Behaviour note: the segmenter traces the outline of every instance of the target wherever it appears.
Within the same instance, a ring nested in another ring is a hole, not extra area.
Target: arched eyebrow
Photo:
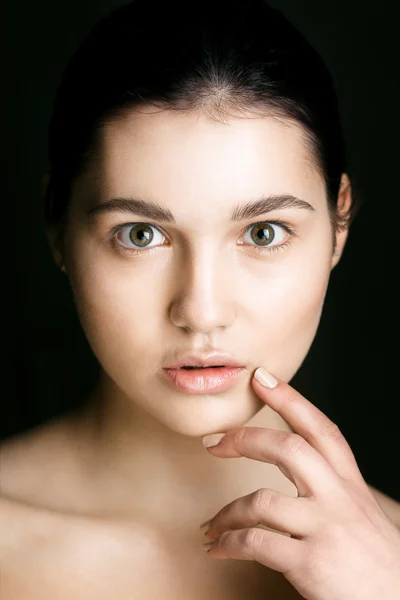
[[[149,199],[126,197],[118,197],[91,207],[88,211],[89,217],[110,212],[129,212],[135,215],[151,219],[160,222],[176,224],[176,220],[170,210]],[[264,196],[254,201],[250,201],[236,206],[231,215],[231,222],[238,222],[260,216],[278,209],[301,209],[311,211],[315,211],[314,207],[306,201],[289,194]]]

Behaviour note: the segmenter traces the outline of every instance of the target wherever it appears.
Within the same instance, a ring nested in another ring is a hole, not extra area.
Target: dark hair
[[[73,183],[83,174],[96,156],[96,148],[103,125],[143,106],[151,105],[164,110],[182,110],[201,109],[211,118],[223,119],[231,110],[245,114],[250,112],[300,124],[314,166],[324,178],[333,234],[353,221],[361,203],[352,177],[352,206],[346,215],[340,215],[336,210],[341,174],[347,171],[345,143],[340,121],[338,103],[331,76],[321,57],[284,15],[261,0],[201,0],[200,4],[179,0],[135,0],[116,9],[98,22],[70,59],[57,93],[49,131],[50,180],[44,198],[44,216],[46,225],[62,225],[66,216]]]

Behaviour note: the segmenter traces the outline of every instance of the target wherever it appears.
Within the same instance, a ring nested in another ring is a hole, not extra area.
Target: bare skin
[[[243,482],[233,493],[221,495],[218,502],[207,504],[202,496],[192,503],[191,520],[183,525],[168,518],[168,514],[161,512],[157,520],[147,515],[143,507],[138,507],[129,515],[106,513],[89,506],[89,481],[85,482],[82,472],[83,466],[73,451],[84,441],[78,438],[74,419],[68,418],[38,428],[30,433],[6,441],[1,445],[0,546],[0,560],[2,567],[2,597],[6,600],[36,600],[82,598],[94,595],[101,600],[111,597],[121,600],[131,597],[133,591],[146,599],[190,597],[201,600],[211,597],[230,600],[250,597],[264,599],[269,597],[287,600],[301,598],[281,575],[257,563],[234,561],[211,561],[201,549],[203,537],[198,525],[232,499],[251,492],[259,487],[260,482],[268,481],[268,486],[292,496],[297,495],[293,485],[276,467],[243,459],[236,472]],[[400,503],[371,488],[384,511],[400,527]],[[277,421],[275,428],[289,431]],[[132,509],[137,504],[133,496]],[[154,578],[155,567],[160,570]],[[211,500],[210,490],[206,489]]]
[[[219,460],[206,452],[201,437],[245,424],[290,431],[288,424],[254,394],[249,381],[255,368],[262,365],[288,382],[302,364],[317,331],[330,274],[340,258],[332,253],[332,233],[322,180],[308,153],[299,129],[269,118],[232,120],[228,125],[205,120],[198,114],[143,111],[106,127],[96,169],[78,184],[72,198],[67,228],[60,245],[54,231],[48,234],[56,264],[64,263],[82,327],[104,371],[87,409],[3,443],[1,452],[0,552],[4,600],[88,598],[141,598],[241,600],[248,597],[289,600],[300,597],[282,575],[254,562],[212,561],[203,551],[200,524],[234,499],[264,486],[297,497],[297,489],[277,467],[243,458]],[[214,348],[229,352],[246,367],[241,380],[221,394],[185,395],[165,383],[159,370],[181,350],[205,351]],[[172,212],[177,222],[172,225],[127,212],[97,212],[95,219],[87,216],[90,209],[115,197],[149,197]],[[281,208],[236,224],[229,221],[234,206],[271,194],[291,194],[308,202],[313,209]],[[291,244],[277,252],[256,252],[249,227],[276,220],[288,223],[298,234],[292,238],[278,225],[274,225],[275,245]],[[130,244],[126,234],[135,222],[154,226],[152,248],[140,254],[123,251],[121,244]],[[376,491],[379,502],[389,517],[400,525],[400,504]],[[337,206],[345,211],[350,201],[349,180],[344,173]],[[347,229],[336,234],[336,247],[342,252],[347,238]],[[122,225],[116,246],[109,245],[109,232]]]
[[[167,513],[161,512],[157,520],[147,515],[143,507],[138,507],[129,515],[108,514],[89,506],[89,481],[85,484],[80,463],[74,451],[79,443],[73,421],[66,419],[40,427],[29,434],[4,442],[1,448],[0,553],[2,568],[2,597],[6,600],[42,599],[87,598],[89,594],[101,599],[112,597],[122,600],[129,597],[133,591],[148,599],[189,597],[202,600],[210,596],[227,600],[247,598],[250,592],[254,598],[279,598],[289,600],[301,597],[280,574],[254,562],[211,561],[201,549],[203,538],[198,525],[232,499],[251,492],[267,480],[269,487],[293,496],[297,495],[293,485],[276,467],[244,459],[237,472],[242,484],[231,494],[222,494],[218,502],[207,504],[202,496],[192,503],[191,521],[181,525],[170,520]],[[400,503],[371,488],[386,514],[400,527]],[[153,571],[156,567],[161,570],[155,579]],[[133,496],[132,509],[137,504]]]
[[[244,562],[239,563],[211,561],[201,547],[206,538],[199,526],[227,501],[254,490],[261,480],[267,478],[274,487],[295,496],[294,487],[275,467],[263,469],[251,460],[235,468],[238,478],[236,488],[213,490],[206,486],[197,497],[184,488],[174,488],[178,497],[186,494],[186,511],[181,522],[160,507],[155,517],[149,509],[142,494],[131,495],[131,512],[106,511],[96,499],[100,487],[104,491],[109,483],[97,480],[95,490],[91,489],[92,480],[74,451],[78,446],[76,435],[65,421],[33,433],[31,439],[12,440],[4,444],[2,451],[2,500],[0,504],[0,557],[3,568],[2,590],[5,598],[31,599],[53,599],[87,598],[90,594],[101,600],[112,597],[122,600],[136,594],[147,599],[163,597],[168,599],[191,598],[202,600],[208,598],[245,599],[251,591],[253,598],[265,598],[266,589],[284,599],[298,599],[299,595],[281,575],[256,563]],[[157,479],[149,475],[157,490]],[[22,570],[25,576],[22,580],[17,576]],[[52,465],[49,458],[52,454],[56,460]],[[142,467],[151,473],[149,464]],[[11,532],[9,527],[10,521],[15,524]]]

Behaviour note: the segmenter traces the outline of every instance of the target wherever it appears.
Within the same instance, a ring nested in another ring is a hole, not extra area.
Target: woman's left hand
[[[228,431],[217,445],[207,449],[213,456],[223,458],[244,457],[276,465],[297,487],[299,497],[291,497],[268,488],[262,488],[227,505],[211,520],[207,536],[214,542],[209,551],[211,557],[256,561],[282,574],[306,600],[400,600],[400,532],[392,521],[386,516],[373,496],[359,469],[352,450],[339,429],[329,418],[288,384],[280,380],[274,388],[263,387],[253,376],[252,385],[256,394],[290,425],[294,433],[258,427],[241,427]],[[260,524],[277,531],[269,531],[256,526]]]

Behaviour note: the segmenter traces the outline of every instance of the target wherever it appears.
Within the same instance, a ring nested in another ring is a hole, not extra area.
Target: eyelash
[[[288,241],[282,244],[274,246],[264,246],[264,247],[248,244],[242,244],[249,246],[254,250],[260,254],[268,253],[271,254],[282,250],[286,250],[292,244],[293,238],[298,237],[295,231],[291,226],[284,222],[279,220],[270,220],[251,224],[244,232],[243,235],[253,227],[266,223],[279,226],[291,236]],[[118,225],[110,230],[107,235],[108,242],[110,243],[113,248],[121,252],[136,255],[145,253],[160,247],[161,246],[155,246],[147,248],[138,249],[132,248],[128,248],[117,241],[116,236],[123,228],[140,224],[142,222],[136,222],[134,223],[125,223]],[[150,223],[142,223],[155,228],[161,233],[158,227]]]

